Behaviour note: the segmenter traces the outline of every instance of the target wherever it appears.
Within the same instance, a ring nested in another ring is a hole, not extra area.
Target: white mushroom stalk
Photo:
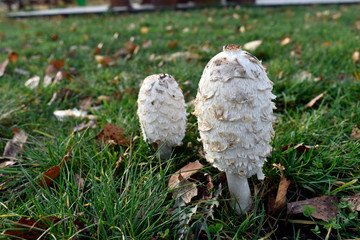
[[[137,113],[139,118],[144,140],[149,142],[159,154],[161,159],[166,159],[170,157],[173,147],[181,144],[185,135],[186,117],[186,105],[182,91],[174,78],[168,74],[155,74],[145,78],[140,89],[137,102],[138,104],[138,109]]]
[[[194,114],[198,117],[198,127],[206,156],[207,161],[220,170],[226,172],[229,190],[234,200],[234,204],[238,213],[247,211],[252,203],[251,193],[247,179],[256,173],[260,180],[265,177],[261,170],[264,163],[271,150],[270,142],[274,133],[272,125],[275,120],[273,113],[275,105],[271,100],[276,98],[271,92],[273,84],[267,76],[265,69],[259,60],[248,52],[241,50],[240,46],[230,44],[224,47],[222,51],[210,60],[203,72],[196,97]]]

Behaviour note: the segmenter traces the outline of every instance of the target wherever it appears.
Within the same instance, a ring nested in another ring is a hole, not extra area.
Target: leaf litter
[[[111,124],[106,124],[102,130],[95,138],[97,141],[102,142],[107,144],[120,145],[124,146],[128,146],[130,142],[129,140],[129,136],[125,135],[124,131],[119,127],[115,125]]]
[[[11,130],[14,134],[13,138],[6,143],[3,153],[2,157],[0,157],[0,169],[6,167],[16,164],[16,160],[19,155],[20,155],[27,140],[28,136],[25,132],[16,128]]]

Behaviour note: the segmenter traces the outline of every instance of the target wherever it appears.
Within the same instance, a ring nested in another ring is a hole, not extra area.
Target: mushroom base
[[[242,177],[238,174],[226,173],[228,185],[229,190],[232,197],[232,206],[236,208],[235,209],[238,214],[242,214],[248,210],[252,202],[250,189],[247,178],[246,177]]]

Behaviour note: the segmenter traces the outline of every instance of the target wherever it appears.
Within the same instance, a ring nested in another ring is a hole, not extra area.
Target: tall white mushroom
[[[240,213],[247,210],[252,202],[250,190],[247,179],[256,173],[259,179],[264,179],[264,175],[261,169],[271,150],[270,142],[274,133],[272,125],[275,120],[273,113],[275,105],[271,100],[276,98],[271,92],[273,84],[269,79],[261,62],[255,57],[246,51],[242,51],[240,46],[231,44],[224,47],[222,51],[210,60],[203,72],[196,97],[194,115],[198,116],[198,127],[206,156],[207,161],[220,170],[226,172],[229,190],[231,194],[236,200],[236,211]]]
[[[137,102],[138,104],[138,109],[137,113],[139,118],[144,140],[149,142],[160,155],[162,159],[170,158],[172,147],[181,144],[185,134],[186,118],[186,105],[182,91],[174,78],[168,74],[155,74],[145,78],[140,89]]]

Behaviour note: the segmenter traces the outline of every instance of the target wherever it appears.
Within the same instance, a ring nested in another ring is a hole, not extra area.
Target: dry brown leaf
[[[95,57],[95,61],[100,64],[101,64],[105,67],[109,66],[113,66],[115,63],[115,58],[113,57],[106,56],[100,55],[96,55]]]
[[[25,132],[16,128],[11,130],[14,134],[12,140],[8,141],[4,148],[3,157],[5,158],[14,159],[18,156],[19,156],[21,152],[23,149],[23,144],[25,144],[27,140],[28,137]]]
[[[16,237],[16,238],[33,240],[40,239],[46,239],[46,234],[40,238],[39,238],[46,230],[48,228],[52,225],[60,221],[61,219],[54,217],[50,216],[52,217],[41,217],[38,219],[22,217],[18,222],[14,223],[14,227],[12,228],[16,228],[12,230],[8,230],[3,234],[7,235]]]
[[[360,131],[357,124],[356,123],[353,127],[352,132],[350,137],[354,139],[360,139]]]
[[[99,55],[101,52],[103,46],[103,42],[100,42],[95,49],[94,54],[95,55]]]
[[[174,188],[179,182],[180,174],[184,180],[185,179],[186,179],[197,172],[204,167],[197,159],[195,162],[192,162],[183,167],[179,170],[173,175],[171,177],[169,181],[168,186],[170,189]]]
[[[61,168],[59,166],[55,166],[49,169],[44,173],[42,178],[39,184],[42,188],[45,188],[45,186],[51,186],[53,182],[54,179],[58,176],[59,176]]]
[[[125,135],[123,130],[119,127],[115,125],[111,124],[106,124],[101,132],[95,137],[97,141],[108,143],[116,144],[119,145],[128,146],[129,144],[129,137],[126,135]]]
[[[92,99],[92,97],[88,97],[79,101],[79,109],[82,110],[86,111],[90,109],[93,102]]]
[[[314,98],[308,103],[307,103],[305,107],[308,108],[314,107],[312,106],[328,92],[326,91],[320,94]]]
[[[132,41],[131,40],[125,43],[125,47],[128,53],[133,54],[135,54],[140,50],[140,46],[136,44]]]
[[[73,128],[74,133],[75,132],[79,132],[89,128],[92,128],[93,129],[97,127],[96,122],[93,120],[91,120],[87,123],[85,123],[85,121],[78,125]]]
[[[337,197],[335,196],[321,196],[323,197],[318,197],[306,200],[289,203],[287,205],[287,214],[296,214],[303,213],[304,209],[305,206],[309,206],[315,208],[316,210],[312,215],[312,217],[328,222],[331,219],[336,217],[339,212],[336,206],[338,202],[337,201]]]
[[[274,202],[274,203],[269,210],[270,213],[275,214],[279,213],[285,206],[287,202],[287,198],[286,197],[288,188],[290,185],[291,181],[286,179],[283,172],[283,167],[280,165],[282,164],[273,164],[274,167],[278,168],[281,174],[281,178],[278,189],[275,201]]]
[[[0,77],[4,75],[6,68],[9,62],[9,61],[7,58],[4,62],[0,63]]]
[[[197,196],[198,194],[198,190],[195,183],[190,182],[188,179],[189,177],[197,172],[204,167],[198,160],[196,161],[188,164],[179,170],[173,175],[171,177],[168,183],[169,190],[170,189],[176,189],[173,194],[173,197],[179,196],[183,199],[185,203],[189,203],[193,197]]]
[[[9,61],[13,63],[14,65],[17,61],[19,56],[16,52],[11,52],[8,57]]]
[[[147,34],[149,32],[149,28],[147,27],[141,27],[140,31],[142,35],[143,34]]]
[[[354,211],[360,211],[360,194],[357,194],[357,195],[349,197],[344,197],[340,200],[345,202],[352,205],[351,208]]]
[[[359,51],[354,51],[352,55],[352,59],[354,64],[357,64],[358,63],[360,58],[360,54]]]
[[[291,41],[291,40],[290,36],[286,36],[282,38],[281,42],[281,46],[284,46],[290,43]]]
[[[152,45],[152,41],[150,40],[144,40],[142,46],[144,49],[148,48]]]
[[[171,49],[175,49],[178,45],[178,41],[176,40],[172,41],[168,43],[168,48]]]

